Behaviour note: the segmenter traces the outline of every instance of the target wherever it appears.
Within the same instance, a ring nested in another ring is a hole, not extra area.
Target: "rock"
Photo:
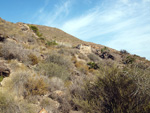
[[[103,59],[110,59],[114,60],[114,56],[113,56],[108,52],[104,52],[99,56]]]
[[[65,95],[64,94],[64,92],[60,90],[56,90],[55,92],[54,90],[54,95],[61,96]]]
[[[93,52],[92,51],[91,46],[87,45],[84,45],[80,44],[75,47],[80,50],[81,53],[85,53],[85,54]]]
[[[44,108],[38,113],[48,113]]]
[[[7,77],[10,75],[10,70],[11,69],[7,68],[6,64],[5,66],[3,62],[0,62],[0,76]]]
[[[0,34],[0,42],[4,42],[8,37],[9,39],[9,37],[2,34]]]

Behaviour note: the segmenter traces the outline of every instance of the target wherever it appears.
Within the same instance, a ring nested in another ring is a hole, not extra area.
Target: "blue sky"
[[[85,41],[88,41],[100,44],[119,50],[124,49],[128,51],[133,54],[137,54],[150,60],[150,0],[1,0],[1,4],[0,17],[8,21],[15,22],[20,22],[36,24],[45,25],[59,28],[72,35],[76,37]]]

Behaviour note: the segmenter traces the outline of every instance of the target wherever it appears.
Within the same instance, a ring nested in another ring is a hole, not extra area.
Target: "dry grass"
[[[100,74],[97,79],[93,82],[87,82],[82,90],[74,94],[74,101],[78,109],[82,109],[85,112],[89,112],[91,113],[96,112],[115,113],[128,113],[126,112],[138,113],[142,112],[143,113],[148,113],[150,109],[149,104],[150,106],[150,95],[146,94],[145,92],[141,93],[140,92],[142,91],[137,83],[137,80],[133,79],[133,75],[137,73],[139,74],[141,73],[137,72],[135,73],[133,70],[132,77],[130,76],[124,71],[120,69],[119,69],[115,66],[111,67],[111,68],[107,66],[107,67],[102,68]]]

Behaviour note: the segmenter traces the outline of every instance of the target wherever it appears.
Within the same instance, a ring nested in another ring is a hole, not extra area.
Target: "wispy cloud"
[[[49,0],[45,0],[45,5],[38,10],[33,17],[33,20],[37,20],[33,22],[38,24],[39,23],[46,25],[56,26],[56,24],[60,22],[57,22],[61,20],[59,19],[63,20],[63,18],[69,14],[69,8],[71,5],[71,0],[65,0],[65,3],[64,0],[62,0],[56,4],[53,4],[53,6],[51,6],[51,2],[53,2]],[[50,7],[52,8],[49,8]]]
[[[86,41],[90,41],[111,47],[118,50],[123,49],[125,49],[130,52],[134,54],[136,54],[147,57],[149,59],[150,59],[150,55],[147,53],[150,53],[150,45],[149,47],[150,39],[150,0],[120,0],[112,1],[114,0],[95,1],[97,5],[93,5],[87,10],[81,13],[80,12],[81,9],[77,9],[79,13],[79,14],[75,16],[72,13],[72,9],[75,8],[73,4],[78,2],[78,5],[80,5],[80,1],[78,0],[67,0],[62,2],[61,2],[55,5],[51,11],[50,11],[46,9],[47,5],[46,5],[41,9],[37,13],[41,15],[35,18],[38,18],[38,23],[42,23],[43,24],[60,28],[65,31],[77,37]],[[83,2],[85,3],[82,7],[87,4],[92,4],[93,0],[84,0]]]
[[[120,50],[121,49],[126,49],[132,53],[148,57],[146,58],[150,59],[150,55],[147,54],[150,53],[150,45],[149,47],[150,39],[150,10],[149,6],[150,6],[149,0],[144,0],[140,2],[136,1],[134,2],[130,0],[121,0],[114,3],[108,4],[111,6],[110,8],[102,9],[98,7],[94,8],[95,10],[91,12],[91,10],[84,15],[81,15],[80,17],[72,19],[64,23],[62,27],[62,29],[80,38],[81,39],[88,41],[92,41],[101,44]],[[105,6],[108,3],[104,3]]]

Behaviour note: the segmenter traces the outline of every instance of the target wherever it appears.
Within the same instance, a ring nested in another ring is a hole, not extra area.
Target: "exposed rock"
[[[92,51],[91,46],[87,45],[84,45],[80,44],[75,47],[80,50],[81,53],[85,53],[85,54],[93,52]]]
[[[99,56],[103,59],[110,59],[114,60],[114,56],[113,56],[108,52],[104,52]]]
[[[54,94],[58,96],[63,96],[64,94],[64,92],[60,90],[56,90],[55,92],[54,90]]]
[[[48,113],[44,108],[38,113]]]
[[[0,76],[7,77],[10,75],[10,69],[8,69],[8,67],[6,65],[5,66],[3,62],[0,62]]]
[[[113,55],[112,55],[108,52],[102,52],[102,54],[100,50],[96,50],[95,53],[97,55],[103,59],[110,59],[114,60],[115,59]]]
[[[22,31],[28,31],[29,30],[29,26],[23,23],[19,22],[17,24],[19,25]]]
[[[0,34],[0,42],[4,42],[8,37],[9,39],[9,37],[2,34]]]

